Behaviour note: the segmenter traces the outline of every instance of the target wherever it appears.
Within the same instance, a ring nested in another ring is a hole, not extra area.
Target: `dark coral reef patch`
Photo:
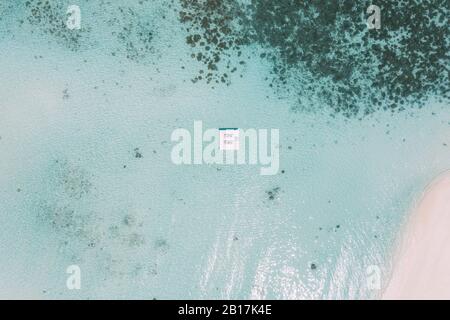
[[[280,0],[276,1],[266,0],[237,1],[229,0],[205,0],[201,1],[181,0],[180,20],[187,25],[187,42],[196,50],[191,56],[205,64],[207,71],[206,76],[196,76],[195,80],[230,82],[222,77],[227,73],[218,67],[217,62],[225,58],[227,69],[236,70],[241,62],[236,56],[241,55],[241,46],[256,44],[265,51],[260,56],[273,64],[271,84],[275,89],[291,92],[299,96],[298,108],[304,108],[314,100],[348,116],[367,114],[379,109],[392,110],[402,110],[411,105],[420,107],[429,97],[449,100],[449,14],[447,0],[399,1],[375,1],[326,0],[320,1]],[[367,26],[367,8],[372,4],[379,5],[381,12],[381,28],[369,30]]]
[[[235,1],[231,1],[211,0],[203,1],[181,0],[180,21],[187,25],[186,30],[188,34],[185,41],[193,48],[192,58],[202,63],[204,67],[199,72],[193,79],[194,82],[204,80],[208,83],[223,83],[230,84],[230,79],[229,74],[237,71],[237,66],[232,64],[232,57],[242,55],[241,46],[249,42],[245,35],[241,30],[243,28],[245,19],[244,13]],[[241,64],[245,63],[242,59]]]

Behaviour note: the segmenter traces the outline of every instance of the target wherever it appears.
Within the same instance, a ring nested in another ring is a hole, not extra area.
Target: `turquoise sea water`
[[[179,19],[180,4],[161,1],[125,2],[112,5],[101,1],[96,4],[79,1],[82,14],[82,29],[78,40],[48,17],[29,19],[32,9],[10,2],[0,6],[0,297],[93,299],[97,298],[192,299],[293,299],[378,298],[382,291],[367,288],[367,267],[374,265],[380,267],[382,286],[388,281],[391,255],[399,229],[415,199],[431,179],[450,167],[450,115],[448,102],[428,99],[422,108],[412,107],[400,112],[377,110],[362,118],[331,112],[313,97],[305,109],[295,108],[303,97],[289,90],[277,90],[265,79],[273,77],[273,64],[261,54],[265,48],[256,42],[242,46],[240,56],[230,56],[230,60],[241,67],[238,72],[229,75],[230,84],[190,81],[202,65],[191,57],[192,49],[186,41],[187,31]],[[258,166],[247,165],[233,166],[206,165],[178,166],[171,162],[171,133],[178,128],[193,130],[194,120],[202,120],[205,128],[275,128],[280,130],[280,172],[273,176],[260,176]],[[66,267],[77,264],[81,270],[81,290],[68,290]],[[290,83],[284,87],[296,87],[299,83]],[[69,5],[60,1],[61,9]],[[55,4],[55,13],[62,10]]]

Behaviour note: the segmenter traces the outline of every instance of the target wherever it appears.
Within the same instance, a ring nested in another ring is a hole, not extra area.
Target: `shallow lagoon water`
[[[366,268],[374,265],[380,267],[383,286],[389,277],[390,257],[399,229],[414,201],[429,181],[450,166],[450,116],[447,103],[430,101],[422,108],[412,108],[403,112],[377,111],[361,119],[328,112],[320,105],[313,111],[292,110],[299,97],[289,94],[281,95],[266,82],[273,66],[254,52],[260,50],[256,45],[244,46],[242,55],[250,57],[228,85],[189,81],[199,67],[191,57],[177,14],[156,2],[145,5],[153,8],[150,20],[155,29],[151,50],[130,59],[129,45],[120,47],[121,39],[112,37],[109,29],[133,18],[124,13],[125,18],[105,12],[121,21],[109,24],[97,22],[88,5],[80,4],[89,31],[77,50],[67,44],[62,36],[45,32],[45,25],[14,24],[27,10],[9,6],[9,19],[2,19],[0,61],[0,244],[1,256],[0,267],[1,297],[55,298],[258,299],[378,298],[382,291],[368,289]],[[194,120],[202,120],[204,127],[275,128],[280,129],[280,172],[273,176],[259,176],[259,166],[174,165],[170,160],[172,130],[179,128],[193,129]],[[68,290],[66,268],[74,264],[81,266],[82,290]],[[157,20],[161,11],[165,16],[164,21]]]

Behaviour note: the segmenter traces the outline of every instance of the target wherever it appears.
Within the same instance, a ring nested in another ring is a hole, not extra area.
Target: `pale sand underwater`
[[[81,29],[67,29],[66,2],[30,0],[23,3],[0,0],[0,298],[60,299],[380,299],[391,275],[391,255],[413,199],[434,176],[450,168],[450,122],[447,62],[447,11],[442,0],[430,2],[384,2],[382,29],[369,31],[364,17],[369,1],[350,2],[341,8],[322,1],[142,1],[77,1],[81,14]],[[279,174],[261,177],[259,165],[178,165],[172,161],[172,133],[180,128],[192,132],[195,121],[202,121],[204,128],[276,129],[280,131]],[[80,268],[80,289],[67,285],[72,265]],[[369,285],[373,269],[378,277],[376,286]]]
[[[406,226],[400,242],[398,254],[395,259],[392,277],[383,295],[383,299],[450,299],[450,179],[450,170],[436,179],[425,191],[417,206],[414,210]]]

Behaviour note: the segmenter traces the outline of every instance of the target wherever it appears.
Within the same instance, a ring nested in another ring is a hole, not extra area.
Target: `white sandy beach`
[[[404,230],[394,262],[391,278],[383,295],[383,299],[450,299],[450,172],[448,171],[436,179],[426,190],[412,213]]]

